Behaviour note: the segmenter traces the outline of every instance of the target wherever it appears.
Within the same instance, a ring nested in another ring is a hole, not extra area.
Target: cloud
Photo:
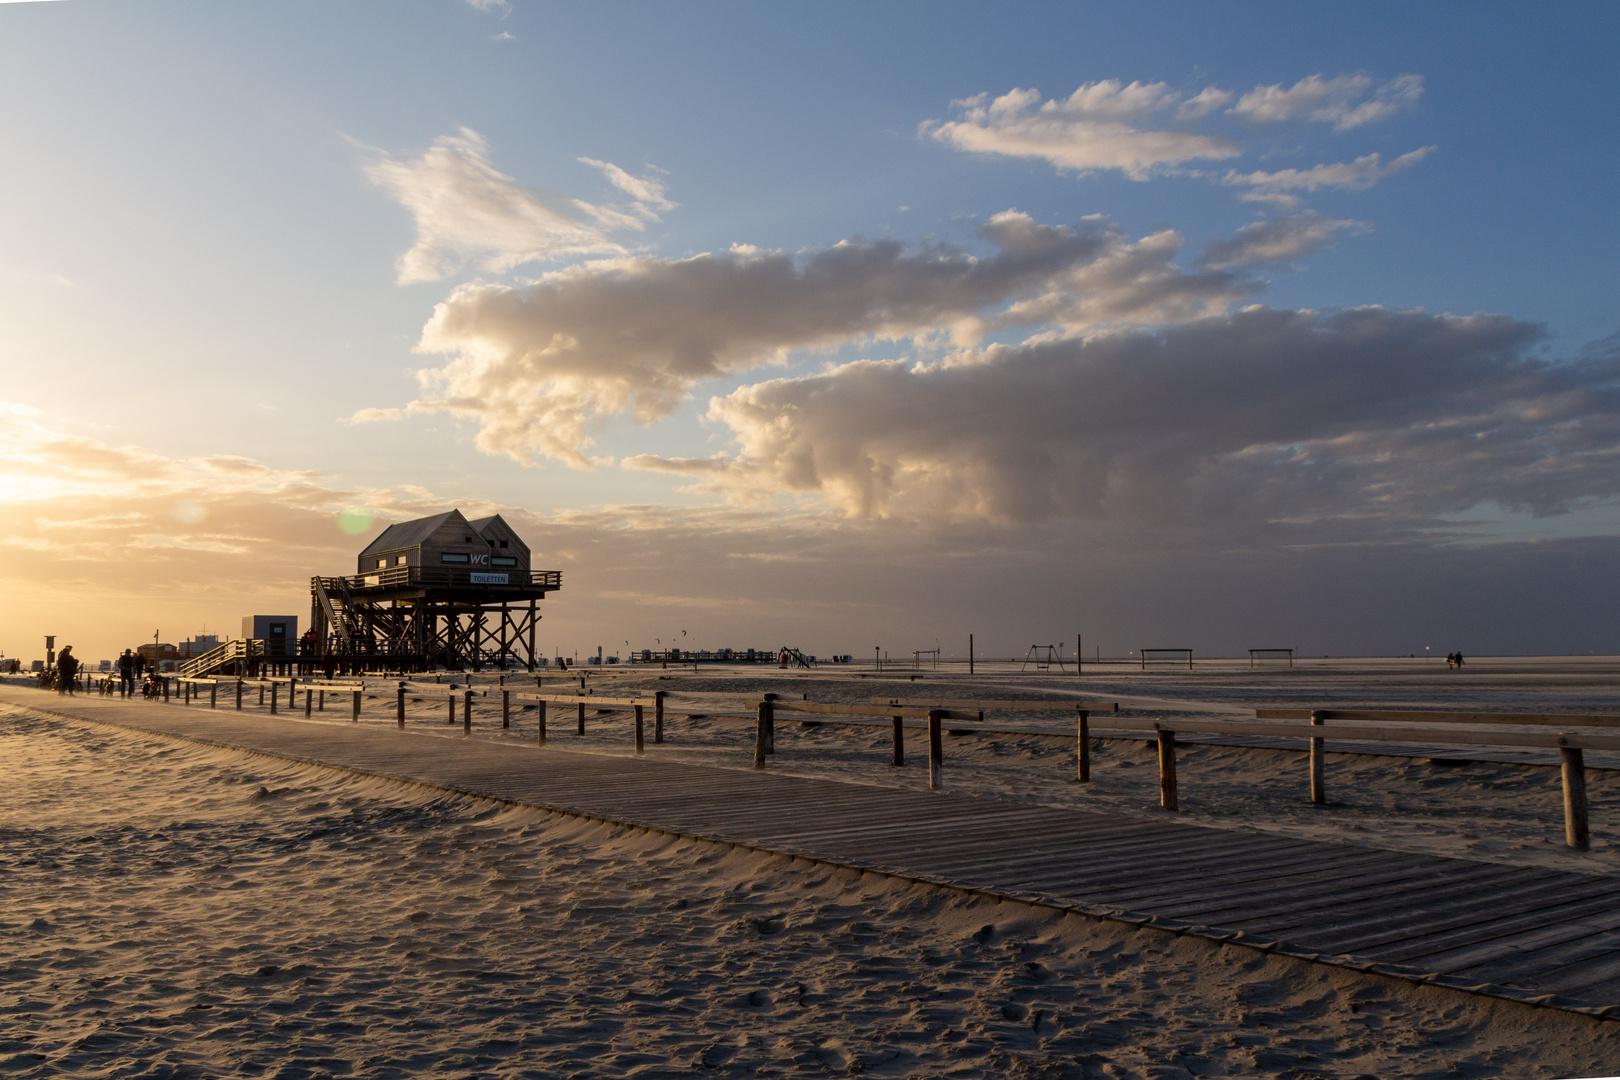
[[[1404,74],[1378,86],[1368,74],[1340,75],[1330,79],[1314,74],[1285,89],[1279,84],[1258,87],[1246,94],[1229,110],[1231,114],[1252,122],[1269,123],[1297,120],[1332,124],[1335,130],[1343,131],[1415,108],[1424,91],[1423,79],[1420,75]]]
[[[1287,169],[1274,172],[1258,171],[1250,173],[1227,172],[1222,181],[1229,186],[1249,187],[1249,191],[1240,197],[1245,200],[1267,202],[1288,206],[1295,205],[1298,200],[1290,191],[1315,191],[1326,188],[1357,191],[1366,189],[1388,176],[1418,163],[1436,149],[1432,144],[1402,155],[1384,165],[1379,154],[1375,153],[1360,157],[1349,163],[1320,164],[1308,169]]]
[[[1224,92],[1211,88],[1185,101],[1165,84],[1106,80],[1082,85],[1068,99],[1043,101],[1038,90],[1016,89],[992,100],[986,94],[956,102],[960,117],[947,121],[926,121],[919,132],[958,150],[1046,160],[1062,171],[1118,170],[1134,180],[1146,180],[1157,172],[1195,160],[1219,160],[1238,156],[1239,150],[1224,138],[1139,125],[1173,109],[1182,119],[1200,117],[1216,106]]]
[[[1620,494],[1620,351],[1612,349],[1560,363],[1531,357],[1540,328],[1496,315],[1452,316],[1369,308],[1330,313],[1255,308],[1165,328],[986,348],[930,364],[860,360],[814,376],[768,380],[711,400],[708,419],[729,429],[738,447],[731,460],[669,461],[662,468],[691,475],[699,488],[750,498],[792,494],[860,519],[1029,523],[1060,519],[1199,530],[1243,543],[1367,542],[1444,526],[1446,516],[1488,504],[1514,514],[1553,515]]]
[[[1242,227],[1231,238],[1209,243],[1196,265],[1207,270],[1235,269],[1263,263],[1293,260],[1327,247],[1340,232],[1366,232],[1367,226],[1356,221],[1330,219],[1314,211],[1267,220]]]
[[[497,12],[504,18],[513,9],[510,0],[465,0],[468,5],[479,11],[488,12]]]
[[[1244,294],[1230,274],[1182,275],[1167,264],[1181,240],[1155,237],[1136,247],[1100,218],[1069,227],[1043,226],[1018,212],[993,217],[978,231],[996,253],[982,258],[946,244],[911,249],[892,240],[844,242],[798,261],[786,254],[743,247],[676,261],[645,257],[599,262],[563,271],[521,288],[483,283],[462,286],[438,306],[424,330],[418,350],[451,358],[421,375],[425,396],[406,409],[447,411],[477,420],[479,449],[525,461],[545,455],[585,468],[591,421],[623,413],[644,424],[668,414],[700,381],[769,364],[792,350],[829,348],[866,338],[946,337],[969,344],[991,327],[1046,322],[1075,327],[1090,319],[1138,321],[1206,310]],[[355,420],[382,418],[386,411],[365,410]],[[996,308],[1029,297],[1029,307]]]
[[[494,168],[486,156],[487,142],[477,132],[463,127],[458,135],[441,137],[418,160],[400,161],[381,153],[365,168],[365,174],[412,213],[417,235],[415,244],[398,262],[399,284],[435,281],[456,273],[470,263],[482,271],[504,272],[524,263],[590,255],[624,255],[625,249],[610,235],[616,230],[639,230],[669,206],[658,184],[637,180],[606,162],[591,162],[622,188],[614,173],[657,197],[637,201],[629,210],[532,190]]]
[[[600,170],[611,184],[632,197],[635,201],[633,205],[636,213],[651,220],[656,220],[658,215],[673,209],[678,205],[666,199],[662,182],[649,178],[636,178],[615,164],[586,157],[581,157],[576,160]]]

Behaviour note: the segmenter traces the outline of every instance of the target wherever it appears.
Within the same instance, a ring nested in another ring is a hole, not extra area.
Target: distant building
[[[179,656],[181,660],[186,660],[200,656],[218,647],[222,642],[218,635],[199,634],[192,638],[183,640],[178,647]]]
[[[275,657],[297,655],[298,617],[289,615],[255,615],[242,617],[242,639],[266,641],[266,655]]]

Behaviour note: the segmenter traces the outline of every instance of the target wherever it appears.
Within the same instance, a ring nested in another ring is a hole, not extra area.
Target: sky
[[[916,648],[1020,656],[1034,643],[1115,655],[1172,645],[1215,656],[1284,645],[1314,655],[1620,652],[1620,276],[1616,272],[1620,8],[1605,4],[641,4],[444,0],[253,5],[0,1],[0,639],[4,655],[36,659],[48,632],[92,661],[138,642],[236,630],[244,614],[307,614],[309,576],[344,572],[385,524],[450,509],[505,515],[565,586],[545,603],[544,652],[688,645],[907,656]]]

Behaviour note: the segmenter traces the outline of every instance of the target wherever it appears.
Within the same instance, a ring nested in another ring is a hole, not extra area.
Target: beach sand
[[[1428,987],[881,877],[147,736],[0,706],[3,963],[1,1065],[17,1076],[657,1076],[678,1075],[1483,1077],[1604,1075],[1620,1071],[1620,1024]],[[783,764],[829,728],[782,738]]]

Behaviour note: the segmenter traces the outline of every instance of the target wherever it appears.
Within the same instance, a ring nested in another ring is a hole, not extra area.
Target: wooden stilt
[[[1560,748],[1565,819],[1566,845],[1581,851],[1590,850],[1587,796],[1582,748]]]
[[[756,727],[756,736],[754,760],[754,770],[764,770],[766,763],[766,731],[772,709],[770,701],[762,701],[757,704]]]
[[[1175,732],[1161,729],[1157,732],[1159,766],[1161,790],[1161,805],[1164,809],[1174,811],[1179,809],[1175,755]]]
[[[503,729],[510,729],[510,691],[503,688],[501,691],[502,725]],[[504,684],[504,675],[502,679]]]
[[[1311,803],[1319,805],[1325,804],[1325,739],[1313,737],[1309,741],[1310,793]],[[1310,719],[1311,726],[1320,726],[1325,724],[1325,711],[1313,710]]]
[[[638,757],[644,754],[644,711],[642,705],[638,704],[634,706],[635,738],[635,752]]]
[[[904,733],[902,716],[894,716],[892,720],[893,732],[893,750],[892,765],[896,767],[904,767]]]
[[[928,713],[928,730],[929,752],[928,762],[929,774],[929,786],[931,790],[940,790],[942,786],[942,750],[941,711],[936,709]]]
[[[543,700],[537,702],[538,722],[538,745],[544,746],[547,738],[546,724],[547,718],[547,702]]]
[[[1090,765],[1089,711],[1084,710],[1078,710],[1077,752],[1077,778],[1079,782],[1087,784],[1090,780]]]

